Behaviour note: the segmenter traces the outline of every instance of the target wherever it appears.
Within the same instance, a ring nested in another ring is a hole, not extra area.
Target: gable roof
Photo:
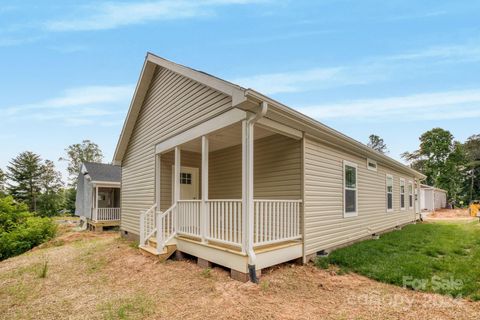
[[[262,94],[250,88],[247,89],[235,84],[198,70],[178,64],[155,55],[148,52],[136,87],[122,131],[117,144],[113,159],[113,164],[121,164],[124,155],[136,121],[157,66],[163,67],[226,94],[232,97],[232,104],[231,109],[246,101],[257,103],[267,102],[269,106],[267,117],[276,115],[278,119],[287,119],[290,125],[295,128],[322,139],[328,138],[329,142],[344,148],[382,162],[392,166],[403,171],[407,171],[417,177],[424,179],[424,175],[396,160],[378,152],[370,148],[364,144],[302,113]]]
[[[121,174],[122,171],[120,166],[112,165],[108,164],[88,162],[84,162],[82,168],[82,173],[89,175],[92,181],[105,182],[116,182],[120,183],[122,175]]]

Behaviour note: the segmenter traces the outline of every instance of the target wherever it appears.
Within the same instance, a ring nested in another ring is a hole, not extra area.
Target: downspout
[[[256,272],[256,256],[254,250],[253,241],[253,237],[248,239],[247,245],[248,265],[249,277],[251,282],[258,283]],[[262,101],[261,105],[261,109],[253,116],[247,119],[247,123],[248,129],[247,131],[249,135],[253,135],[253,125],[259,120],[266,115],[268,108],[268,102]],[[253,184],[251,185],[249,184],[247,196],[249,209],[248,234],[252,234],[251,226],[252,228],[254,224],[249,222],[253,221],[254,210],[253,209]],[[253,141],[253,138],[248,137],[248,141]],[[253,166],[249,169],[253,171]],[[251,148],[250,150],[254,150],[252,145]],[[253,155],[249,154],[248,156],[250,157]]]

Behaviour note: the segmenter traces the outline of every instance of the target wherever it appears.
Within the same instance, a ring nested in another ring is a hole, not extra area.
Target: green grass
[[[98,306],[98,308],[103,314],[103,318],[109,320],[113,320],[142,319],[151,314],[153,306],[153,301],[146,296],[142,294],[138,294],[132,297],[116,299],[109,301]]]
[[[347,271],[352,271],[376,280],[418,290],[465,297],[469,297],[473,300],[480,300],[480,225],[476,222],[466,224],[448,223],[420,224],[406,226],[403,230],[392,232],[384,235],[378,240],[367,240],[332,252],[328,257],[328,263],[335,264]],[[325,267],[325,261],[320,261],[316,264],[320,267]]]

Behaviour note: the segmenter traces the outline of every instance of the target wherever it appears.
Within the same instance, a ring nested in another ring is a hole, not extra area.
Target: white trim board
[[[216,117],[202,123],[196,126],[166,140],[157,144],[155,148],[156,154],[165,152],[171,150],[177,146],[200,137],[241,121],[246,119],[247,113],[244,111],[235,108]]]

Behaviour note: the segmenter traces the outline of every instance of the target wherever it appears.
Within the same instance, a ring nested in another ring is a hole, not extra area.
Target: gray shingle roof
[[[89,175],[93,181],[121,182],[121,167],[113,165],[107,164],[88,162],[85,162],[84,165]]]

